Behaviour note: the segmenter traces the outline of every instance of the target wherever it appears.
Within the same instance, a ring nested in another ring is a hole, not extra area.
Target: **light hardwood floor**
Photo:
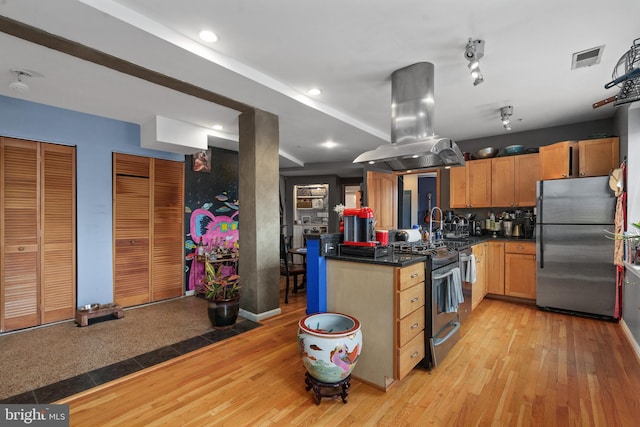
[[[194,426],[284,425],[493,426],[634,426],[640,425],[640,365],[618,324],[539,311],[535,307],[494,300],[483,300],[462,329],[463,337],[444,362],[433,371],[414,369],[402,382],[395,385],[386,393],[353,379],[347,404],[338,400],[323,399],[320,405],[315,404],[311,393],[305,390],[304,369],[297,353],[296,334],[298,321],[304,314],[304,295],[293,295],[280,316],[264,321],[264,326],[58,402],[70,404],[71,426],[147,426],[151,425]],[[376,337],[364,337],[363,352],[367,352],[366,341]]]

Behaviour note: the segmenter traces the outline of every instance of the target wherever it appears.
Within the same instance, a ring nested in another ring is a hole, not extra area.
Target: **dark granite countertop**
[[[390,255],[374,258],[361,257],[344,255],[325,255],[325,259],[331,259],[335,260],[365,263],[398,267],[405,267],[420,262],[425,262],[428,258],[422,255],[398,254],[390,254]]]

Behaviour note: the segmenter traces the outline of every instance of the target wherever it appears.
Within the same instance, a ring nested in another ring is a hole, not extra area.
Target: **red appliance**
[[[343,211],[344,229],[344,245],[355,246],[376,246],[375,236],[373,222],[374,214],[371,208],[367,207],[360,208],[348,208]]]

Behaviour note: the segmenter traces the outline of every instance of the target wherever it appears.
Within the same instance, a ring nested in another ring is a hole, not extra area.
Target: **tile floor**
[[[89,320],[88,327],[78,327],[73,321],[12,333],[0,334],[0,403],[32,403],[45,404],[96,386],[236,335],[259,326],[259,324],[240,317],[232,329],[214,331],[208,320],[205,301],[195,297],[185,297],[132,309],[125,309],[125,318],[119,319],[109,316]]]

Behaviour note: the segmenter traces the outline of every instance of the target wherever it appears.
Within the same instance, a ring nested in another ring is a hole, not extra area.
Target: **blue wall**
[[[112,152],[118,152],[184,162],[184,155],[140,148],[140,129],[139,125],[53,107],[8,97],[0,96],[0,135],[15,138],[76,146],[77,192],[77,305],[92,303],[107,303],[113,301],[112,248]]]

